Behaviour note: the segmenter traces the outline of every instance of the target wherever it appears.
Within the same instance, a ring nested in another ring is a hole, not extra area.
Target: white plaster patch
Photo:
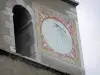
[[[32,17],[33,15],[33,11],[31,7],[27,5],[26,8],[29,12],[31,15]]]
[[[9,16],[9,22],[13,24],[13,16]]]
[[[6,10],[12,13],[12,9],[8,7],[5,7]]]
[[[10,45],[10,49],[11,51],[16,53],[15,47],[11,46]]]
[[[13,43],[14,39],[10,36],[6,35],[4,35],[4,40],[9,44],[14,45],[14,41]]]
[[[13,38],[14,34],[14,30],[13,29],[9,29],[10,36]]]
[[[13,16],[13,13],[5,10],[3,11],[2,12],[6,15]]]
[[[5,25],[7,28],[13,28],[13,24],[7,21],[6,20]]]

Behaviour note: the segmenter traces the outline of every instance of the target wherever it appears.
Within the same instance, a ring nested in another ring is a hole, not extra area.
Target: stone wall
[[[16,55],[11,53],[5,52],[7,51],[0,50],[0,75],[69,75],[64,73],[63,73],[52,68],[46,66],[33,61],[26,59],[26,58],[19,55]]]
[[[52,9],[59,13],[66,15],[68,19],[74,20],[77,21],[76,11],[75,6],[71,5],[74,3],[69,4],[69,3],[70,2],[66,3],[60,0],[3,0],[1,1],[0,2],[0,49],[4,49],[5,51],[12,52],[16,55],[15,40],[14,30],[13,15],[14,15],[12,11],[14,6],[17,5],[21,5],[28,10],[30,14],[33,18],[34,21],[35,19],[35,18],[33,14],[34,14],[34,3],[39,4],[43,6],[49,8],[47,9]],[[34,39],[35,44],[32,45],[31,49],[31,51],[32,49],[30,58],[26,57],[29,59],[36,60],[36,61],[41,63],[42,65],[42,63],[49,66],[50,67],[56,68],[55,69],[60,71],[69,73],[73,75],[82,75],[82,72],[84,72],[84,68],[80,66],[83,64],[81,64],[81,60],[79,59],[81,59],[79,55],[81,51],[81,49],[77,50],[80,52],[77,54],[79,57],[76,65],[74,64],[68,63],[70,62],[65,62],[61,60],[56,58],[40,52],[37,47],[38,45],[37,41],[36,32],[34,28],[34,33],[35,39]],[[36,71],[37,69],[34,67],[29,67],[32,65],[29,65],[22,61],[17,60],[15,56],[13,61],[10,57],[6,56],[2,55],[4,56],[0,56],[1,60],[0,61],[0,65],[4,67],[0,67],[1,69],[0,68],[0,73],[3,73],[0,75],[11,75],[12,72],[12,75],[17,75],[17,73],[19,73],[18,75],[22,73],[22,75],[30,75],[28,74],[32,75],[33,73],[33,72],[37,73],[37,72],[41,73],[41,71],[46,71],[44,72],[46,73],[41,75],[49,75],[49,72],[50,74],[53,73],[54,75],[55,73],[47,71],[46,69],[44,70],[39,68],[38,67],[38,71]],[[35,22],[32,21],[34,27],[36,25]],[[78,47],[78,44],[80,47],[79,43],[76,43]],[[77,26],[77,31],[78,29],[78,24]],[[75,37],[78,38],[79,40],[79,37]],[[57,75],[59,75],[60,74],[56,74]],[[60,75],[63,75],[61,73]],[[71,0],[67,0],[69,1]],[[34,48],[35,46],[35,50]],[[23,66],[20,66],[21,65]],[[32,71],[32,74],[31,73]],[[26,74],[23,74],[24,73]]]

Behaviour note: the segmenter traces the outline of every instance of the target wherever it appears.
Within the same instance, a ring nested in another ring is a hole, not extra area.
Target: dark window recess
[[[31,51],[33,48],[32,49],[34,42],[34,38],[33,27],[31,15],[29,13],[27,9],[20,5],[16,5],[16,7],[15,5],[13,9],[14,17],[13,15],[14,28],[15,38],[16,52],[25,56],[26,56],[30,57],[31,55]]]

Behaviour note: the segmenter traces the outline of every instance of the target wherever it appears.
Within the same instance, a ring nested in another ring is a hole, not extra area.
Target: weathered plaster
[[[36,4],[39,4],[51,9],[52,9],[58,12],[67,16],[69,18],[67,19],[77,20],[75,7],[71,5],[64,2],[62,2],[59,0],[50,0],[52,1],[44,0],[28,0],[30,1],[26,0],[25,1],[23,0],[2,0],[4,1],[0,2],[0,48],[5,50],[9,52],[12,52],[16,54],[15,51],[16,53],[15,42],[14,30],[13,19],[13,15],[12,10],[13,8],[16,4],[21,5],[26,8],[29,12],[31,14],[32,18],[33,25],[35,38],[34,41],[35,39],[35,44],[33,46],[35,47],[36,61],[37,61],[44,64],[54,68],[57,70],[59,70],[63,72],[67,72],[73,75],[82,75],[82,74],[84,75],[84,70],[83,66],[79,66],[68,63],[60,60],[56,58],[52,57],[40,52],[39,51],[37,48],[38,43],[37,43],[35,24],[34,8],[35,3]],[[8,71],[9,70],[11,69],[7,69],[7,70],[8,74],[9,73],[9,75],[14,74],[10,71]],[[16,63],[16,66],[19,65],[20,61],[19,63]],[[24,71],[22,71],[26,73],[26,75],[27,75],[26,70]],[[28,58],[28,57],[26,58],[34,60],[32,59],[34,58]],[[10,60],[11,64],[13,62],[10,58],[11,62]],[[5,60],[6,59],[8,58],[4,56]],[[23,67],[26,68],[30,66],[25,66],[27,67]],[[18,72],[20,71],[21,74],[21,72],[19,69]],[[30,52],[34,53],[33,51]],[[29,75],[30,70],[28,73]],[[78,40],[79,42],[80,42],[80,40]],[[35,55],[31,56],[34,57],[34,56]],[[79,61],[81,59],[80,57]],[[22,66],[21,69],[23,69]],[[33,74],[33,73],[34,72],[30,73]],[[17,68],[18,69],[21,67]],[[77,43],[79,44],[81,43],[79,43]],[[30,69],[29,67],[28,69]],[[33,68],[32,70],[34,70]],[[10,72],[11,72],[10,74],[9,72]],[[17,75],[16,73],[15,75]]]

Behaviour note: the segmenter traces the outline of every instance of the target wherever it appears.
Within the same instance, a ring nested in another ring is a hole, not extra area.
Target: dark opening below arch
[[[33,42],[34,38],[33,31],[33,28],[32,19],[30,14],[27,9],[20,5],[15,5],[13,9],[14,17],[13,15],[14,28],[15,38],[16,52],[23,55],[30,57],[31,55],[31,50],[34,48],[32,48],[34,40]]]

